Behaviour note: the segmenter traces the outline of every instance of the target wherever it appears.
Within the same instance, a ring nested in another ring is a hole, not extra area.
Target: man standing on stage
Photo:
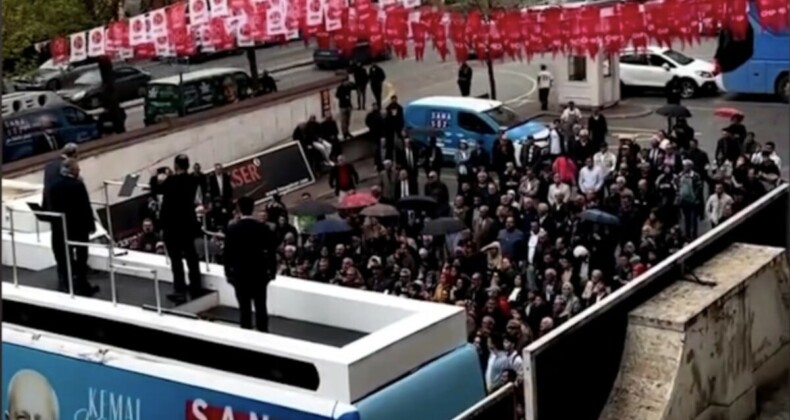
[[[70,245],[66,251],[65,240],[84,243],[89,242],[91,233],[95,232],[95,222],[88,192],[84,183],[79,176],[80,167],[75,159],[65,159],[61,166],[61,174],[51,187],[48,193],[48,201],[49,211],[63,214],[66,222],[66,232],[63,231],[63,224],[61,220],[52,220],[52,237],[53,251],[56,260],[59,284],[59,291],[69,291],[69,285],[67,261],[70,261],[74,290],[76,294],[90,296],[98,292],[99,288],[88,283],[87,278],[87,269],[88,251],[87,247],[79,245]]]
[[[199,261],[195,246],[195,239],[201,234],[201,226],[197,219],[196,208],[201,204],[197,200],[197,182],[194,176],[188,173],[190,165],[189,158],[182,154],[175,157],[174,164],[174,174],[167,177],[161,185],[162,199],[160,218],[165,246],[171,261],[173,280],[174,293],[167,297],[175,303],[184,303],[187,299],[187,291],[193,297],[199,296],[202,290]],[[189,272],[189,284],[188,291],[185,280],[183,260],[186,260],[187,268]]]
[[[240,197],[237,205],[241,218],[229,227],[225,238],[224,263],[226,278],[234,286],[240,312],[240,326],[245,329],[253,329],[252,307],[255,306],[255,328],[259,331],[268,332],[267,289],[269,282],[275,278],[277,265],[276,261],[277,237],[266,224],[253,218],[254,200],[248,197]]]

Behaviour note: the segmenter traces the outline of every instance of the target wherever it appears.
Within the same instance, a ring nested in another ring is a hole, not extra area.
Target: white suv
[[[683,99],[691,98],[701,91],[716,92],[717,88],[715,77],[715,67],[713,63],[689,57],[676,51],[655,46],[651,46],[643,50],[628,49],[621,51],[619,60],[620,70],[621,87],[626,88],[633,87],[664,88],[675,75],[681,79],[681,95]]]

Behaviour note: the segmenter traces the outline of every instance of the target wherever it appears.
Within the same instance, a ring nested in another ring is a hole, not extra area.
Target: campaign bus
[[[735,40],[729,30],[723,29],[719,36],[719,41],[716,57],[720,72],[717,79],[718,87],[724,92],[739,94],[761,94],[774,95],[780,100],[787,102],[790,97],[790,84],[788,80],[788,69],[790,69],[790,39],[787,28],[779,32],[765,27],[759,23],[759,13],[754,3],[750,3],[749,12],[749,28],[745,40]]]

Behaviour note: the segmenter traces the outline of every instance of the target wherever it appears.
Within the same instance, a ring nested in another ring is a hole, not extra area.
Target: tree
[[[473,10],[479,10],[487,22],[491,12],[498,9],[512,9],[519,8],[547,3],[542,0],[449,0],[445,3],[453,10],[467,12]],[[485,58],[488,74],[490,91],[489,95],[491,99],[496,99],[497,95],[496,90],[496,85],[493,62],[488,53]]]
[[[3,0],[2,5],[3,22],[2,27],[2,52],[4,61],[9,60],[14,63],[14,67],[17,72],[36,64],[36,55],[33,49],[34,44],[52,39],[54,37],[88,29],[103,24],[111,18],[113,13],[112,6],[113,2],[101,0]]]

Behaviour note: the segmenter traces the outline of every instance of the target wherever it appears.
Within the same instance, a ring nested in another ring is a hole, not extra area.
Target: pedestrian
[[[347,77],[338,87],[336,91],[335,96],[338,101],[338,106],[340,110],[340,125],[341,132],[345,140],[351,139],[350,128],[350,121],[353,108],[351,94],[355,89],[354,85]]]
[[[325,142],[328,142],[331,147],[330,160],[336,158],[336,156],[342,153],[342,145],[338,138],[340,133],[337,124],[337,123],[331,113],[328,113],[320,124],[319,129],[319,138]]]
[[[382,95],[383,85],[386,79],[386,75],[381,67],[374,63],[370,66],[369,71],[368,77],[371,88],[376,104],[381,108],[382,106]]]
[[[423,166],[426,176],[432,171],[436,171],[440,175],[443,164],[443,154],[442,149],[438,146],[436,137],[430,137],[428,146],[423,151]]]
[[[366,96],[367,88],[369,81],[369,77],[367,72],[364,67],[355,62],[352,67],[352,74],[354,78],[354,83],[356,87],[357,95],[358,109],[363,111],[366,107]]]
[[[84,183],[80,178],[80,168],[76,159],[68,158],[62,161],[60,175],[51,186],[49,192],[49,211],[62,214],[65,219],[66,231],[63,230],[63,224],[61,220],[52,223],[52,238],[53,251],[57,265],[58,281],[58,289],[62,291],[69,291],[69,279],[67,267],[70,264],[74,293],[90,297],[99,291],[98,287],[90,284],[87,280],[88,262],[88,248],[83,245],[66,245],[66,240],[81,243],[89,242],[90,236],[95,230],[95,222],[88,192]]]
[[[541,106],[541,110],[544,111],[548,110],[548,101],[550,90],[553,86],[554,78],[552,74],[547,70],[547,66],[543,63],[540,67],[540,70],[537,77],[538,91],[539,95],[539,99]]]
[[[260,81],[262,94],[275,93],[278,91],[277,85],[275,80],[268,71],[265,70],[262,75]]]
[[[682,85],[681,80],[679,76],[673,76],[667,84],[665,88],[665,93],[667,104],[681,105]]]
[[[339,155],[337,158],[337,162],[331,169],[329,179],[329,186],[335,190],[335,196],[342,196],[343,194],[356,188],[359,182],[359,176],[353,164],[346,162],[344,155]]]
[[[49,194],[52,186],[60,179],[63,168],[62,169],[63,162],[69,159],[78,159],[78,146],[74,143],[68,143],[63,148],[60,156],[46,164],[44,170],[44,174],[42,198],[41,208],[45,211],[51,211],[49,204]]]
[[[473,74],[472,68],[464,61],[461,65],[458,72],[458,77],[457,81],[462,98],[470,96],[471,86]]]
[[[683,168],[680,174],[676,177],[678,203],[683,217],[684,227],[684,232],[687,238],[692,239],[696,239],[698,232],[698,219],[702,214],[701,210],[703,206],[703,186],[701,177],[693,170],[694,165],[693,161],[687,159],[682,162]]]
[[[385,118],[381,111],[381,109],[377,103],[373,103],[371,111],[365,116],[365,124],[368,130],[368,137],[376,141],[385,135]]]
[[[240,219],[228,227],[224,244],[224,266],[226,278],[230,284],[234,287],[240,314],[240,327],[246,329],[256,329],[262,332],[268,332],[267,290],[269,282],[275,278],[277,263],[276,256],[278,241],[275,235],[266,224],[254,218],[253,213],[255,205],[254,200],[249,197],[240,197],[237,203],[237,208],[240,215]],[[252,312],[253,304],[255,309],[255,320],[253,326],[253,316]]]
[[[733,200],[731,196],[725,192],[724,184],[717,182],[714,187],[714,191],[708,199],[705,208],[705,212],[711,225],[711,228],[714,228],[720,224],[725,214],[725,209],[729,206],[733,206]]]
[[[199,268],[199,260],[195,246],[195,240],[201,233],[201,227],[197,217],[198,203],[197,198],[197,183],[194,177],[188,173],[190,165],[187,155],[180,154],[175,157],[174,162],[173,174],[164,179],[161,186],[162,200],[160,218],[166,250],[171,262],[174,292],[168,296],[170,300],[178,304],[186,301],[188,297],[194,298],[199,296],[202,292],[201,275]],[[189,282],[188,287],[185,280],[184,260],[188,270]]]
[[[385,125],[388,141],[393,141],[396,137],[402,140],[403,136],[403,132],[405,125],[404,111],[402,106],[398,102],[398,96],[392,96],[390,102],[386,108]]]
[[[379,185],[381,189],[382,202],[394,204],[395,200],[395,187],[398,176],[398,171],[395,169],[391,160],[385,160],[383,163],[383,168],[379,174]]]
[[[601,112],[601,108],[599,107],[594,109],[592,115],[589,117],[587,126],[592,140],[592,147],[597,150],[600,146],[606,142],[606,137],[608,133],[608,125],[606,117]]]

